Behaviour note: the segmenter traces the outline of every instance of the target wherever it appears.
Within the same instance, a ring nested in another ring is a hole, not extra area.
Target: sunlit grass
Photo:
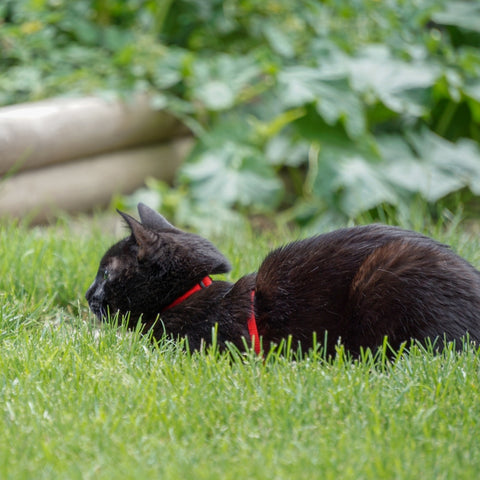
[[[197,479],[282,478],[368,479],[377,478],[447,479],[476,478],[480,467],[480,447],[477,440],[480,423],[479,353],[470,347],[460,354],[448,349],[437,357],[419,348],[390,362],[367,353],[360,360],[352,361],[341,355],[329,363],[317,351],[302,359],[273,352],[263,360],[253,355],[219,354],[215,349],[191,355],[167,341],[154,344],[148,338],[112,325],[95,326],[82,297],[94,275],[102,252],[116,239],[112,233],[103,233],[101,228],[73,228],[67,221],[55,227],[30,229],[14,224],[1,224],[0,237],[0,478],[25,479],[193,478]],[[214,241],[233,263],[232,279],[255,269],[268,249],[300,234],[264,234],[232,232]],[[436,232],[450,243],[477,266],[480,242],[458,228]]]

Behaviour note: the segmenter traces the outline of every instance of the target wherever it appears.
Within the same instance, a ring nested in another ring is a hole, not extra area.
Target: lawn
[[[20,224],[3,222],[0,228],[0,451],[0,479],[130,479],[157,478],[168,479],[375,479],[379,478],[444,479],[476,478],[480,469],[480,396],[479,377],[480,355],[469,347],[459,354],[449,350],[438,356],[416,349],[390,363],[367,355],[359,361],[349,361],[342,355],[328,363],[317,354],[294,360],[272,353],[263,361],[253,355],[233,358],[212,351],[189,355],[167,341],[154,346],[147,338],[109,325],[97,326],[88,312],[83,295],[94,276],[101,253],[119,236],[98,223],[75,223],[67,219],[52,227],[28,229]],[[283,242],[279,235],[234,232],[217,236],[215,242],[234,265],[231,279],[254,270],[268,249]],[[460,226],[427,228],[427,232],[448,243],[475,265],[480,267],[480,240]]]

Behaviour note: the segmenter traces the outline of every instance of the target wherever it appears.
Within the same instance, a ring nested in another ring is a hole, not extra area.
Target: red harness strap
[[[260,340],[256,323],[254,308],[254,303],[255,291],[252,291],[251,296],[252,304],[251,315],[247,322],[248,330],[251,338],[254,344],[254,350],[257,355],[261,352]]]
[[[256,323],[255,315],[254,310],[254,301],[255,293],[253,290],[251,293],[251,299],[252,303],[251,310],[251,315],[247,321],[247,325],[249,333],[254,345],[254,350],[256,354],[260,354],[261,352],[260,340]],[[169,309],[179,304],[198,291],[209,286],[213,283],[211,278],[208,276],[206,276],[197,284],[181,296],[174,301],[169,305],[162,310],[164,311]]]

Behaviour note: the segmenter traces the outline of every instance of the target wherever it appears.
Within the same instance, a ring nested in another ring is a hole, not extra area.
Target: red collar
[[[251,299],[252,303],[251,314],[247,321],[247,325],[249,333],[254,345],[254,350],[256,354],[260,354],[261,351],[260,340],[258,332],[254,310],[254,301],[255,293],[253,290],[251,293]],[[209,286],[213,283],[211,278],[208,276],[206,276],[197,284],[162,310],[165,311],[179,304],[198,291]]]
[[[164,311],[169,309],[179,304],[185,300],[196,292],[211,285],[213,283],[210,277],[206,276],[197,284],[181,296],[174,301],[169,305],[162,310]]]

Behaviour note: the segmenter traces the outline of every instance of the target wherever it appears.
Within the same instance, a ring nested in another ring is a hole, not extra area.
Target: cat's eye
[[[103,279],[106,280],[108,279],[109,275],[109,273],[107,269],[106,268],[103,272]]]

